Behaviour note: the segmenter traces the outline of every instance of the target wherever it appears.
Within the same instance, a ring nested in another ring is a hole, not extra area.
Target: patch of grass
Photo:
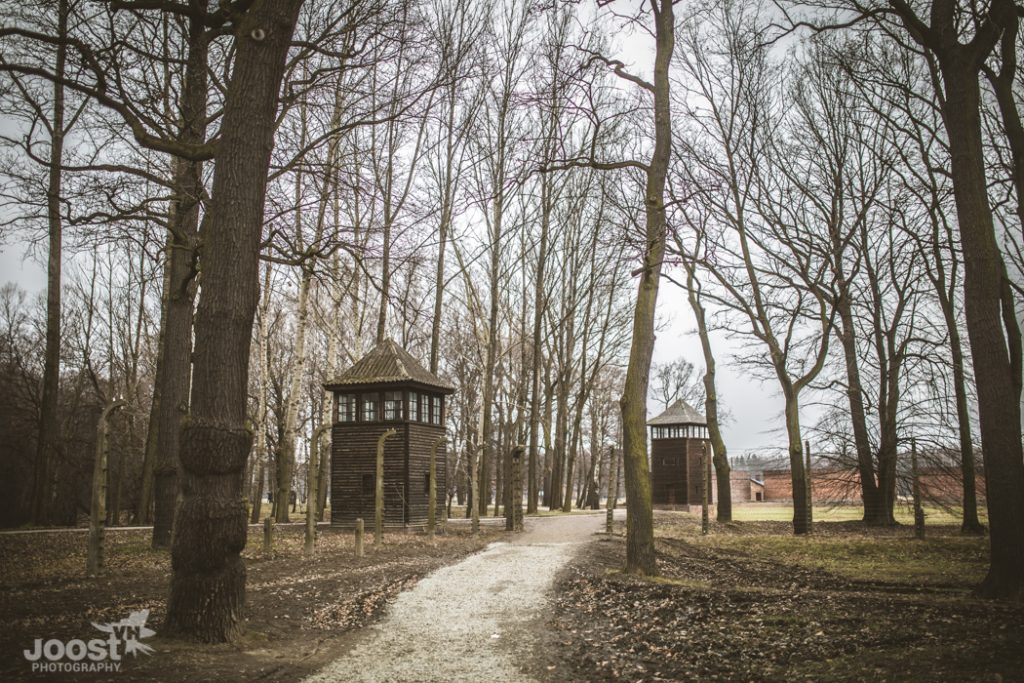
[[[905,535],[813,535],[800,537],[791,535],[715,535],[699,538],[695,542],[778,562],[823,570],[856,581],[892,583],[910,585],[930,585],[971,586],[983,580],[988,554],[987,539],[954,535],[935,536],[920,540],[909,538]]]
[[[645,578],[644,580],[655,584],[673,586],[698,590],[708,590],[712,588],[711,582],[689,579],[672,578],[661,576]]]
[[[733,519],[737,521],[791,521],[793,516],[793,508],[791,503],[741,503],[733,506]],[[860,521],[863,517],[863,507],[855,504],[817,504],[813,510],[814,521],[827,522]],[[924,506],[926,525],[945,526],[959,526],[962,520],[961,510],[955,507],[941,507],[929,504]],[[896,508],[895,516],[898,523],[908,525],[913,525],[913,511],[910,506],[901,505]],[[982,523],[987,523],[987,511],[982,507],[979,512]]]

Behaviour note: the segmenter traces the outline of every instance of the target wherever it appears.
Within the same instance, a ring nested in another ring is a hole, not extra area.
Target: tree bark
[[[318,519],[317,502],[318,482],[320,451],[320,442],[325,432],[331,427],[330,423],[322,423],[314,432],[310,442],[307,478],[306,509],[305,537],[304,542],[304,553],[308,556],[312,556],[315,550],[316,528]]]
[[[197,248],[200,202],[204,192],[202,162],[176,158],[174,165],[174,197],[172,201],[167,250],[168,287],[164,315],[163,343],[158,361],[160,381],[154,490],[155,509],[152,545],[156,548],[169,547],[179,490],[179,455],[183,420],[188,413],[191,379],[192,330],[197,276]],[[190,144],[201,144],[206,138],[208,89],[207,84],[208,36],[201,20],[192,18],[189,28],[189,42],[181,100],[181,141]],[[204,12],[207,1],[198,3]]]
[[[799,403],[796,394],[791,390],[785,393],[785,417],[788,439],[788,448],[790,461],[792,493],[794,506],[793,521],[794,534],[799,535],[809,533],[810,529],[807,507],[809,505],[808,492],[801,437],[801,430],[799,418]]]
[[[627,502],[627,544],[626,573],[656,576],[657,570],[654,542],[651,488],[646,445],[646,401],[648,393],[648,379],[655,338],[654,327],[658,288],[665,248],[665,186],[671,151],[671,122],[669,69],[674,46],[674,14],[671,0],[650,0],[655,16],[656,52],[654,70],[654,151],[646,171],[645,204],[645,249],[634,314],[632,340],[622,400],[623,457]]]
[[[1014,41],[1017,31],[1005,29],[1020,22],[1016,4],[1010,0],[995,0],[968,43],[959,42],[959,19],[953,3],[931,2],[930,25],[920,19],[908,4],[890,0],[890,4],[914,41],[938,58],[944,92],[938,92],[949,145],[953,188],[964,258],[964,306],[976,382],[990,526],[990,568],[978,591],[983,596],[1019,600],[1024,593],[1024,496],[1024,450],[1021,443],[1021,414],[1022,358],[1020,330],[1013,311],[1012,295],[996,238],[992,210],[989,201],[981,127],[979,71],[1000,40]]]
[[[104,408],[99,419],[97,430],[97,438],[92,485],[92,494],[90,514],[90,532],[87,553],[87,575],[96,576],[104,566],[104,537],[106,517],[105,503],[107,495],[107,467],[109,452],[109,418],[114,411],[124,405],[124,401],[119,399],[112,402]]]
[[[142,525],[151,525],[153,518],[153,509],[154,477],[157,458],[160,396],[163,370],[162,366],[158,361],[154,374],[153,394],[150,408],[147,435],[141,477],[139,502],[136,513],[136,523]],[[164,304],[169,296],[170,270],[165,267],[162,279],[160,325],[157,344],[157,359],[163,356],[164,340],[166,325],[166,308]]]
[[[984,596],[1018,599],[1024,594],[1024,498],[1019,494],[1024,488],[1024,456],[1021,445],[1020,366],[1019,330],[1010,316],[1004,315],[1004,269],[996,240],[991,210],[988,201],[979,110],[979,87],[976,73],[956,58],[951,57],[941,61],[947,96],[943,108],[948,129],[954,190],[964,255],[964,304],[976,381],[990,525],[991,562],[988,574],[978,591]],[[1017,345],[1014,350],[1013,339],[1016,331]]]
[[[62,166],[65,129],[64,115],[65,105],[63,84],[55,82],[53,86],[53,108],[50,126],[51,141],[49,160],[47,194],[48,249],[47,272],[46,325],[43,378],[39,427],[31,503],[31,520],[34,525],[44,525],[49,522],[52,490],[52,469],[61,441],[61,428],[58,411],[59,405],[60,350],[61,344],[61,276],[63,227],[60,210],[62,187]],[[67,37],[69,6],[67,0],[61,0],[58,7],[57,32],[59,37]],[[57,46],[54,73],[63,79],[68,48],[62,43]]]
[[[695,316],[705,364],[703,383],[705,391],[705,416],[712,448],[712,460],[716,473],[717,503],[716,518],[718,522],[732,522],[731,474],[726,445],[721,431],[718,410],[716,375],[716,361],[710,338],[710,331],[707,323],[706,312],[700,297],[701,288],[696,279],[696,264],[684,259],[684,266],[687,272],[688,301]]]
[[[259,255],[267,177],[274,140],[277,103],[287,56],[302,0],[257,0],[239,21],[236,33],[234,69],[226,91],[209,208],[204,224],[202,255],[203,285],[195,320],[196,352],[191,414],[181,433],[182,502],[176,514],[172,551],[172,577],[165,629],[207,642],[229,641],[239,632],[245,593],[245,566],[240,554],[246,543],[246,514],[241,477],[253,438],[246,424],[248,366],[253,320],[259,296]]]

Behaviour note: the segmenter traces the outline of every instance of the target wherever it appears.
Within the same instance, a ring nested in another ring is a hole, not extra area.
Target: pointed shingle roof
[[[407,384],[412,383],[440,390],[446,393],[452,393],[456,390],[452,384],[428,371],[407,351],[392,340],[388,339],[380,343],[348,369],[324,385],[328,389],[335,390],[362,385]]]
[[[647,422],[648,426],[679,425],[690,424],[703,425],[707,424],[705,416],[695,409],[682,399],[679,399],[665,410],[665,411]]]

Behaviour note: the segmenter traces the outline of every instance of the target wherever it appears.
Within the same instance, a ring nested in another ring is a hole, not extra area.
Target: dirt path
[[[383,620],[352,635],[348,652],[305,681],[309,683],[340,681],[384,682],[496,680],[508,683],[534,680],[525,670],[544,634],[543,617],[555,576],[596,531],[603,529],[604,513],[589,515],[527,519],[527,532],[508,542],[493,543],[483,551],[433,573],[398,597]]]

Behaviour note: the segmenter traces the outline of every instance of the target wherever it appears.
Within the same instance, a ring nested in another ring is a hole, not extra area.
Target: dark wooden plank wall
[[[427,520],[429,495],[425,487],[426,477],[429,473],[430,450],[439,437],[444,435],[444,429],[435,425],[413,423],[408,425],[409,429],[409,491],[410,489],[408,524],[417,526],[425,525]],[[436,464],[437,487],[436,518],[439,524],[443,512],[446,487],[446,450],[443,444],[437,449]]]
[[[428,495],[424,489],[425,477],[429,472],[430,447],[445,432],[442,427],[423,424],[396,422],[352,423],[335,423],[332,429],[331,496],[331,525],[349,528],[354,527],[356,518],[363,518],[368,530],[372,528],[374,516],[374,495],[372,491],[364,493],[362,486],[363,474],[375,474],[377,440],[386,429],[394,428],[399,432],[384,443],[384,515],[385,527],[421,526],[426,523]],[[437,464],[437,519],[442,513],[446,481],[445,450],[443,446],[438,449]]]
[[[331,498],[331,524],[337,526],[354,527],[356,518],[362,518],[368,530],[372,530],[374,517],[374,492],[363,492],[362,482],[364,474],[374,475],[376,470],[376,454],[377,440],[387,429],[394,428],[399,432],[385,442],[384,455],[384,526],[403,526],[405,522],[404,504],[405,464],[405,425],[400,423],[336,423],[332,429]]]
[[[687,483],[688,479],[687,464],[687,438],[674,438],[672,439],[652,439],[651,464],[652,504],[671,504],[687,505]],[[675,493],[673,498],[671,494],[673,488]]]

